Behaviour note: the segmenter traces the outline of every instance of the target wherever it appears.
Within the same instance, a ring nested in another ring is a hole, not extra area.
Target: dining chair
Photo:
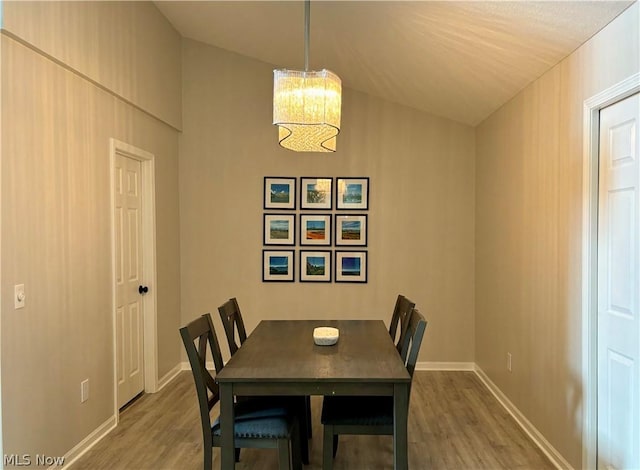
[[[389,331],[391,337],[395,344],[399,352],[401,352],[404,338],[404,333],[406,329],[406,321],[409,314],[415,306],[415,303],[403,295],[399,294],[396,301],[390,324]],[[398,333],[398,327],[400,327],[399,334]],[[406,359],[403,355],[403,360]],[[396,342],[396,336],[398,337]]]
[[[218,307],[219,314],[224,328],[231,356],[236,353],[247,338],[246,331],[237,298],[233,297],[228,300]],[[236,397],[236,401],[256,400],[269,401],[273,403],[282,403],[289,407],[298,407],[299,421],[302,429],[305,433],[307,440],[302,440],[302,457],[303,463],[308,464],[309,462],[308,441],[312,436],[311,405],[309,396],[302,397]],[[238,340],[239,344],[235,341]]]
[[[321,421],[324,426],[323,447],[323,470],[331,470],[338,446],[338,438],[339,434],[362,435],[394,435],[394,400],[392,396],[325,396],[323,402]],[[417,359],[427,322],[424,317],[417,309],[413,308],[409,313],[405,338],[402,348],[406,350],[406,358],[405,365],[412,379]],[[411,382],[409,388],[409,397],[411,389]]]
[[[217,308],[219,312],[224,328],[231,355],[233,356],[243,342],[246,340],[247,336],[239,305],[235,297],[230,299]],[[236,343],[236,332],[239,343]]]
[[[237,462],[240,448],[278,448],[280,470],[302,470],[299,436],[298,418],[285,407],[267,406],[261,401],[247,401],[234,404],[235,423],[234,427]],[[220,398],[218,385],[206,366],[208,347],[217,374],[223,369],[222,357],[210,314],[208,313],[179,329],[189,360],[196,388],[202,426],[204,455],[203,470],[212,470],[212,447],[221,447],[221,431],[219,417],[211,422],[211,410],[218,402]]]

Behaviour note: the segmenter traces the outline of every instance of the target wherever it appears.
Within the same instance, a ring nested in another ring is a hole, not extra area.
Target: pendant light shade
[[[282,147],[299,152],[336,152],[336,138],[340,130],[341,106],[341,79],[329,70],[309,71],[310,0],[305,0],[304,57],[305,71],[282,69],[274,69],[273,123],[279,127],[279,142]]]
[[[282,147],[295,151],[304,152],[327,152],[336,150],[336,138],[340,128],[341,106],[341,81],[339,77],[330,71],[325,69],[318,71],[300,71],[280,69],[274,71],[274,86],[273,123],[279,126],[279,142]]]

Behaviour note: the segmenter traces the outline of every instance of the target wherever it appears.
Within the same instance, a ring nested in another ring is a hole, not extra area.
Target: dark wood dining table
[[[400,470],[408,469],[407,440],[408,396],[411,378],[399,355],[383,322],[379,320],[263,320],[255,329],[216,377],[220,388],[221,456],[221,469],[226,470],[235,468],[234,437],[233,427],[234,415],[234,396],[248,396],[355,395],[394,396],[394,469]],[[339,329],[339,341],[331,346],[317,346],[313,340],[313,329],[320,326],[331,326]]]

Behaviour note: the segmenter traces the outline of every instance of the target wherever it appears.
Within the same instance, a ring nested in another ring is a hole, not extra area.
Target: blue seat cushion
[[[389,396],[328,396],[324,397],[321,420],[322,424],[339,425],[361,425],[368,426],[393,425],[393,397]]]
[[[287,438],[289,435],[290,419],[288,410],[284,407],[272,406],[266,406],[258,401],[249,400],[249,401],[237,403],[234,407],[235,417],[234,433],[236,438]],[[219,437],[221,434],[219,417],[217,417],[212,426],[212,435]]]

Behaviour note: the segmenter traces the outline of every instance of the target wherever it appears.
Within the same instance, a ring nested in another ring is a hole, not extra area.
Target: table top
[[[216,380],[221,383],[264,382],[280,383],[289,382],[357,382],[406,383],[411,381],[410,376],[399,355],[383,322],[379,320],[263,320],[254,330],[217,376]],[[313,340],[313,328],[322,326],[339,328],[339,341],[331,346],[317,346]]]

